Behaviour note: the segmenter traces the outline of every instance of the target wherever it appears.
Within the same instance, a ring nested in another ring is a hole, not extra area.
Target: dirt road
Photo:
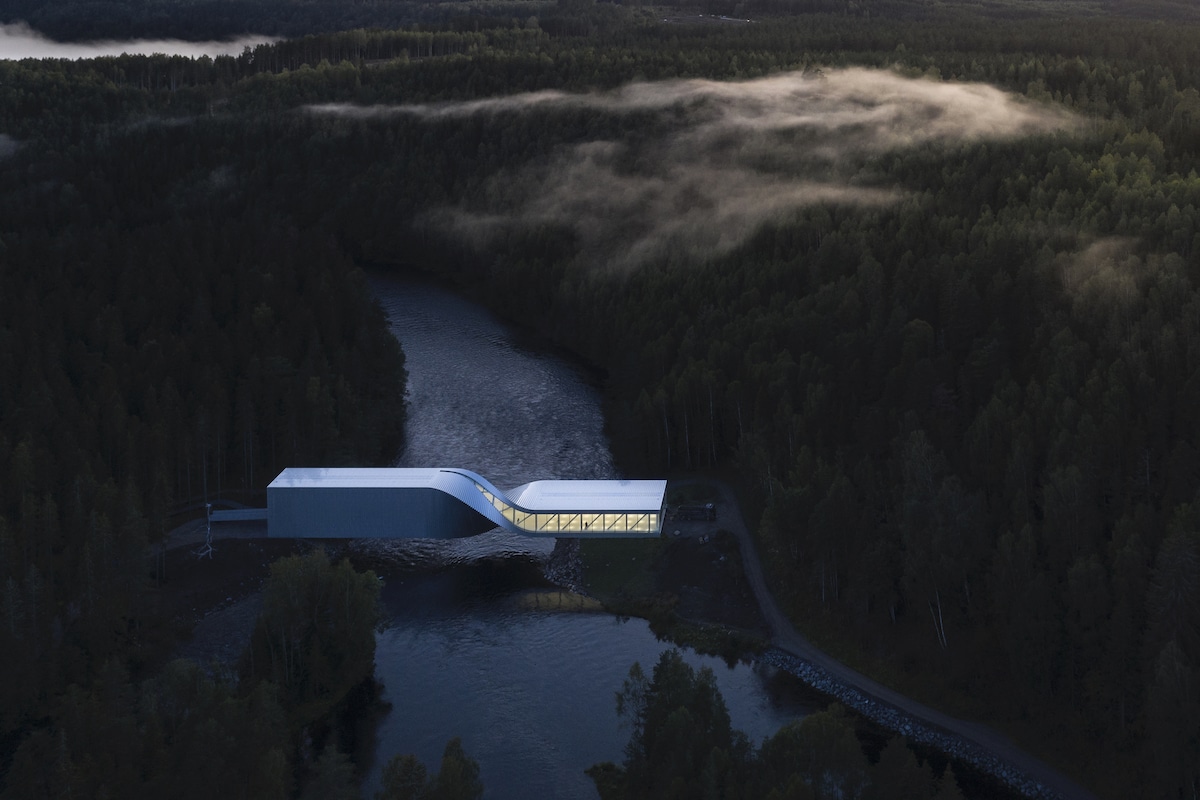
[[[778,648],[815,665],[837,680],[878,701],[900,710],[915,720],[953,734],[991,754],[1066,800],[1096,800],[1095,795],[1058,771],[1021,749],[1002,734],[984,725],[961,720],[928,707],[882,685],[836,660],[817,648],[795,629],[777,605],[768,588],[757,550],[730,487],[724,483],[714,482],[720,493],[719,526],[735,534],[739,540],[746,574],[772,635],[772,642]]]

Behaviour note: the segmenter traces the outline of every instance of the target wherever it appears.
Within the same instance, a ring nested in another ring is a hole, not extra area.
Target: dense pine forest
[[[604,368],[613,449],[632,472],[727,470],[741,481],[776,593],[801,629],[845,660],[930,704],[993,724],[1104,796],[1185,796],[1200,784],[1200,28],[1187,7],[1164,4],[749,3],[668,8],[565,2],[554,4],[379,4],[378,13],[295,4],[294,24],[256,29],[299,37],[217,59],[158,56],[0,63],[0,461],[8,478],[0,488],[0,743],[7,763],[44,766],[9,779],[48,791],[73,747],[63,721],[71,691],[114,703],[112,692],[207,692],[205,702],[266,703],[259,681],[230,688],[184,672],[152,673],[154,632],[138,601],[156,580],[148,546],[162,539],[172,512],[220,491],[261,489],[282,465],[389,461],[401,441],[403,358],[371,302],[358,264],[420,266]],[[225,22],[188,32],[203,3],[172,17],[131,3],[129,35],[223,36],[253,31],[269,4],[227,4]],[[111,36],[83,6],[40,4],[47,29],[64,37]]]

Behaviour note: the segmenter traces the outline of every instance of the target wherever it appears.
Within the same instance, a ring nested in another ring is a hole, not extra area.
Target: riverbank
[[[204,520],[189,520],[176,527],[166,538],[157,553],[158,569],[145,598],[168,633],[155,659],[160,662],[176,658],[186,658],[210,666],[215,662],[232,669],[248,641],[261,606],[261,590],[272,563],[279,558],[309,550],[314,544],[301,540],[271,539],[265,538],[265,527],[235,524],[214,526],[212,552],[206,555],[200,554],[205,542]]]
[[[759,661],[783,669],[887,731],[904,736],[914,744],[943,754],[956,764],[956,772],[972,786],[974,796],[1002,796],[1010,791],[1017,797],[1093,800],[1095,796],[1066,776],[1015,746],[1003,735],[980,724],[963,721],[924,706],[881,685],[822,652],[797,631],[779,609],[769,591],[755,547],[732,490],[724,481],[706,479],[675,482],[668,490],[672,500],[713,502],[717,519],[666,523],[663,537],[655,540],[614,540],[585,542],[581,550],[584,586],[614,612],[634,614],[650,620],[658,634],[685,646],[697,646],[694,636],[699,631],[699,648],[730,658],[756,656]],[[730,624],[746,626],[740,632]]]
[[[410,354],[409,463],[449,462],[470,465],[513,485],[529,478],[531,472],[584,477],[605,476],[612,470],[595,394],[579,383],[575,374],[535,354],[530,358],[492,319],[422,285],[412,292],[382,286],[393,328]],[[505,573],[517,569],[520,578],[497,581],[485,553],[479,567],[461,568],[460,558],[444,580],[426,578],[443,567],[417,564],[420,588],[391,587],[403,599],[395,608],[424,603],[427,609],[470,607],[486,607],[490,596],[479,584],[485,580],[524,588],[542,586],[540,565],[549,555],[549,578],[566,586],[581,583],[619,614],[640,615],[655,622],[654,633],[724,654],[754,652],[730,635],[758,631],[759,647],[772,632],[777,645],[790,626],[784,619],[783,628],[767,609],[777,611],[762,579],[751,539],[728,486],[712,481],[708,490],[685,492],[687,502],[704,500],[703,491],[712,493],[718,519],[669,524],[665,539],[585,542],[575,560],[567,543],[555,554],[506,557],[521,567],[498,565]],[[212,560],[197,560],[186,550],[190,575],[209,575],[213,619],[202,627],[194,614],[203,605],[181,589],[175,601],[191,624],[193,642],[210,632],[233,636],[241,620],[253,619],[252,586],[264,578],[270,561],[248,546],[242,554],[246,576],[234,579],[237,569],[214,573],[211,564],[238,551],[220,537]],[[403,648],[393,653],[395,686],[408,686],[416,669]],[[483,551],[508,550],[510,542],[490,543],[486,536],[453,551],[471,552],[472,564]],[[472,648],[489,647],[491,624],[480,638],[463,633]],[[446,341],[446,318],[456,320],[452,330],[466,341]],[[443,610],[430,627],[418,624],[421,631],[441,631]],[[591,642],[576,642],[582,657],[592,657]],[[553,674],[576,674],[576,666],[565,664]],[[461,624],[472,630],[478,621],[468,613]],[[454,651],[456,658],[471,659],[471,648]],[[193,528],[184,538],[196,545],[200,533]],[[405,551],[427,559],[425,548],[413,547]],[[435,671],[429,675],[432,686],[445,677]],[[512,756],[498,753],[496,763],[509,763]],[[521,622],[547,615],[522,613]],[[481,686],[481,697],[501,689]],[[168,562],[169,580],[181,577]],[[234,529],[222,528],[218,536],[234,536]],[[576,561],[584,567],[579,578],[574,577]],[[782,649],[802,657],[787,641]],[[428,313],[442,304],[443,313]]]
[[[540,568],[546,585],[532,585],[515,599],[517,609],[541,612],[604,612],[647,619],[656,635],[677,644],[733,661],[752,658],[786,671],[884,729],[955,759],[957,772],[966,777],[968,764],[985,783],[988,775],[1022,796],[1033,798],[1092,798],[1090,794],[1023,752],[993,730],[944,715],[892,692],[816,649],[789,624],[769,594],[748,531],[729,486],[712,481],[716,520],[668,522],[663,536],[653,539],[561,540]],[[261,587],[275,558],[330,544],[362,567],[381,566],[371,556],[342,543],[263,539],[264,530],[250,526],[217,527],[211,556],[196,555],[203,540],[203,523],[193,522],[180,526],[167,541],[163,579],[152,594],[179,637],[173,655],[232,668],[249,638],[261,604]]]
[[[750,586],[746,583],[737,541],[731,533],[700,522],[678,524],[678,535],[646,540],[624,539],[596,540],[560,539],[540,567],[541,582],[531,573],[529,587],[517,595],[516,606],[529,611],[598,612],[645,618],[657,635],[679,645],[732,660],[749,659],[766,648],[768,630]],[[204,520],[192,520],[179,525],[167,539],[161,557],[161,576],[150,596],[174,633],[169,656],[234,667],[249,637],[261,606],[261,589],[273,560],[319,547],[334,548],[336,557],[348,556],[357,568],[403,574],[423,567],[341,541],[269,539],[261,523],[214,525],[212,555],[200,555],[206,538]],[[427,567],[440,570],[444,565],[430,563]]]
[[[725,658],[727,662],[751,659],[767,646],[769,632],[750,587],[745,581],[736,539],[729,532],[684,524],[681,528],[669,527],[665,537],[649,540],[593,540],[584,542],[580,549],[582,590],[601,601],[608,611],[619,616],[637,616],[647,620],[656,634],[678,645]]]
[[[937,748],[990,775],[1023,796],[1033,798],[1065,798],[1069,800],[1095,800],[1095,795],[1052,767],[1022,750],[1000,733],[982,724],[960,720],[919,703],[874,681],[824,653],[799,633],[779,608],[769,590],[754,542],[741,515],[731,488],[722,482],[714,481],[723,507],[728,509],[725,525],[735,533],[741,546],[746,575],[770,628],[772,644],[783,657],[776,656],[773,661],[820,689],[893,731]]]

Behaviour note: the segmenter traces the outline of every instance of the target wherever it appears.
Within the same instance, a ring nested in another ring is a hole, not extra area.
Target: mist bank
[[[245,36],[223,41],[207,41],[193,42],[174,39],[153,39],[122,41],[112,40],[66,43],[54,41],[22,22],[0,25],[0,60],[42,59],[46,58],[75,60],[108,56],[166,54],[197,58],[202,56],[239,55],[246,48],[277,41],[277,39],[264,36]]]
[[[882,207],[904,196],[903,187],[865,167],[868,159],[890,151],[928,145],[950,147],[970,141],[1007,140],[1076,128],[1079,119],[1060,107],[1034,103],[986,84],[941,82],[872,69],[853,69],[786,73],[749,81],[677,80],[630,84],[613,91],[578,94],[544,91],[454,103],[361,106],[334,104],[308,106],[313,115],[369,120],[405,117],[438,124],[486,115],[499,125],[514,115],[550,115],[565,111],[650,115],[661,135],[591,140],[568,145],[494,178],[481,199],[429,211],[424,220],[434,227],[485,246],[493,236],[514,227],[559,226],[572,230],[586,261],[625,269],[665,256],[701,259],[733,250],[763,225],[814,203]]]

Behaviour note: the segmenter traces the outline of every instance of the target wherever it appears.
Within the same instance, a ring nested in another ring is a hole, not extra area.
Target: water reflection
[[[495,531],[478,537],[445,541],[404,540],[362,543],[379,555],[389,624],[378,638],[376,675],[393,707],[379,724],[375,759],[362,793],[369,798],[378,789],[381,766],[395,753],[413,753],[435,771],[448,738],[461,735],[466,751],[479,762],[487,797],[595,798],[598,794],[583,770],[599,761],[621,761],[628,735],[615,714],[615,694],[635,660],[650,669],[664,649],[643,620],[622,621],[605,614],[531,612],[519,609],[515,599],[529,588],[542,585],[540,566],[554,542]],[[376,276],[371,282],[406,353],[410,376],[407,447],[399,466],[452,466],[476,471],[504,489],[537,479],[607,479],[617,477],[604,433],[599,394],[581,370],[495,319],[489,312],[428,281]],[[809,708],[796,680],[688,652],[688,663],[712,668],[735,725],[757,742]]]
[[[500,567],[462,567],[434,575],[423,573],[392,576],[384,595],[392,623],[378,638],[376,676],[387,686],[386,698],[394,706],[379,728],[376,764],[363,791],[369,797],[377,790],[382,762],[395,753],[412,752],[435,770],[448,737],[461,735],[466,751],[479,762],[488,797],[595,798],[596,790],[582,770],[602,760],[620,761],[629,734],[615,714],[615,695],[635,660],[649,670],[667,646],[657,640],[643,619],[620,620],[607,614],[537,613],[517,610],[512,596],[497,589],[514,576]],[[712,668],[734,724],[756,742],[809,710],[804,694],[783,685],[796,682],[789,675],[777,680],[742,663],[730,668],[721,659],[685,652],[685,658],[692,666]]]

